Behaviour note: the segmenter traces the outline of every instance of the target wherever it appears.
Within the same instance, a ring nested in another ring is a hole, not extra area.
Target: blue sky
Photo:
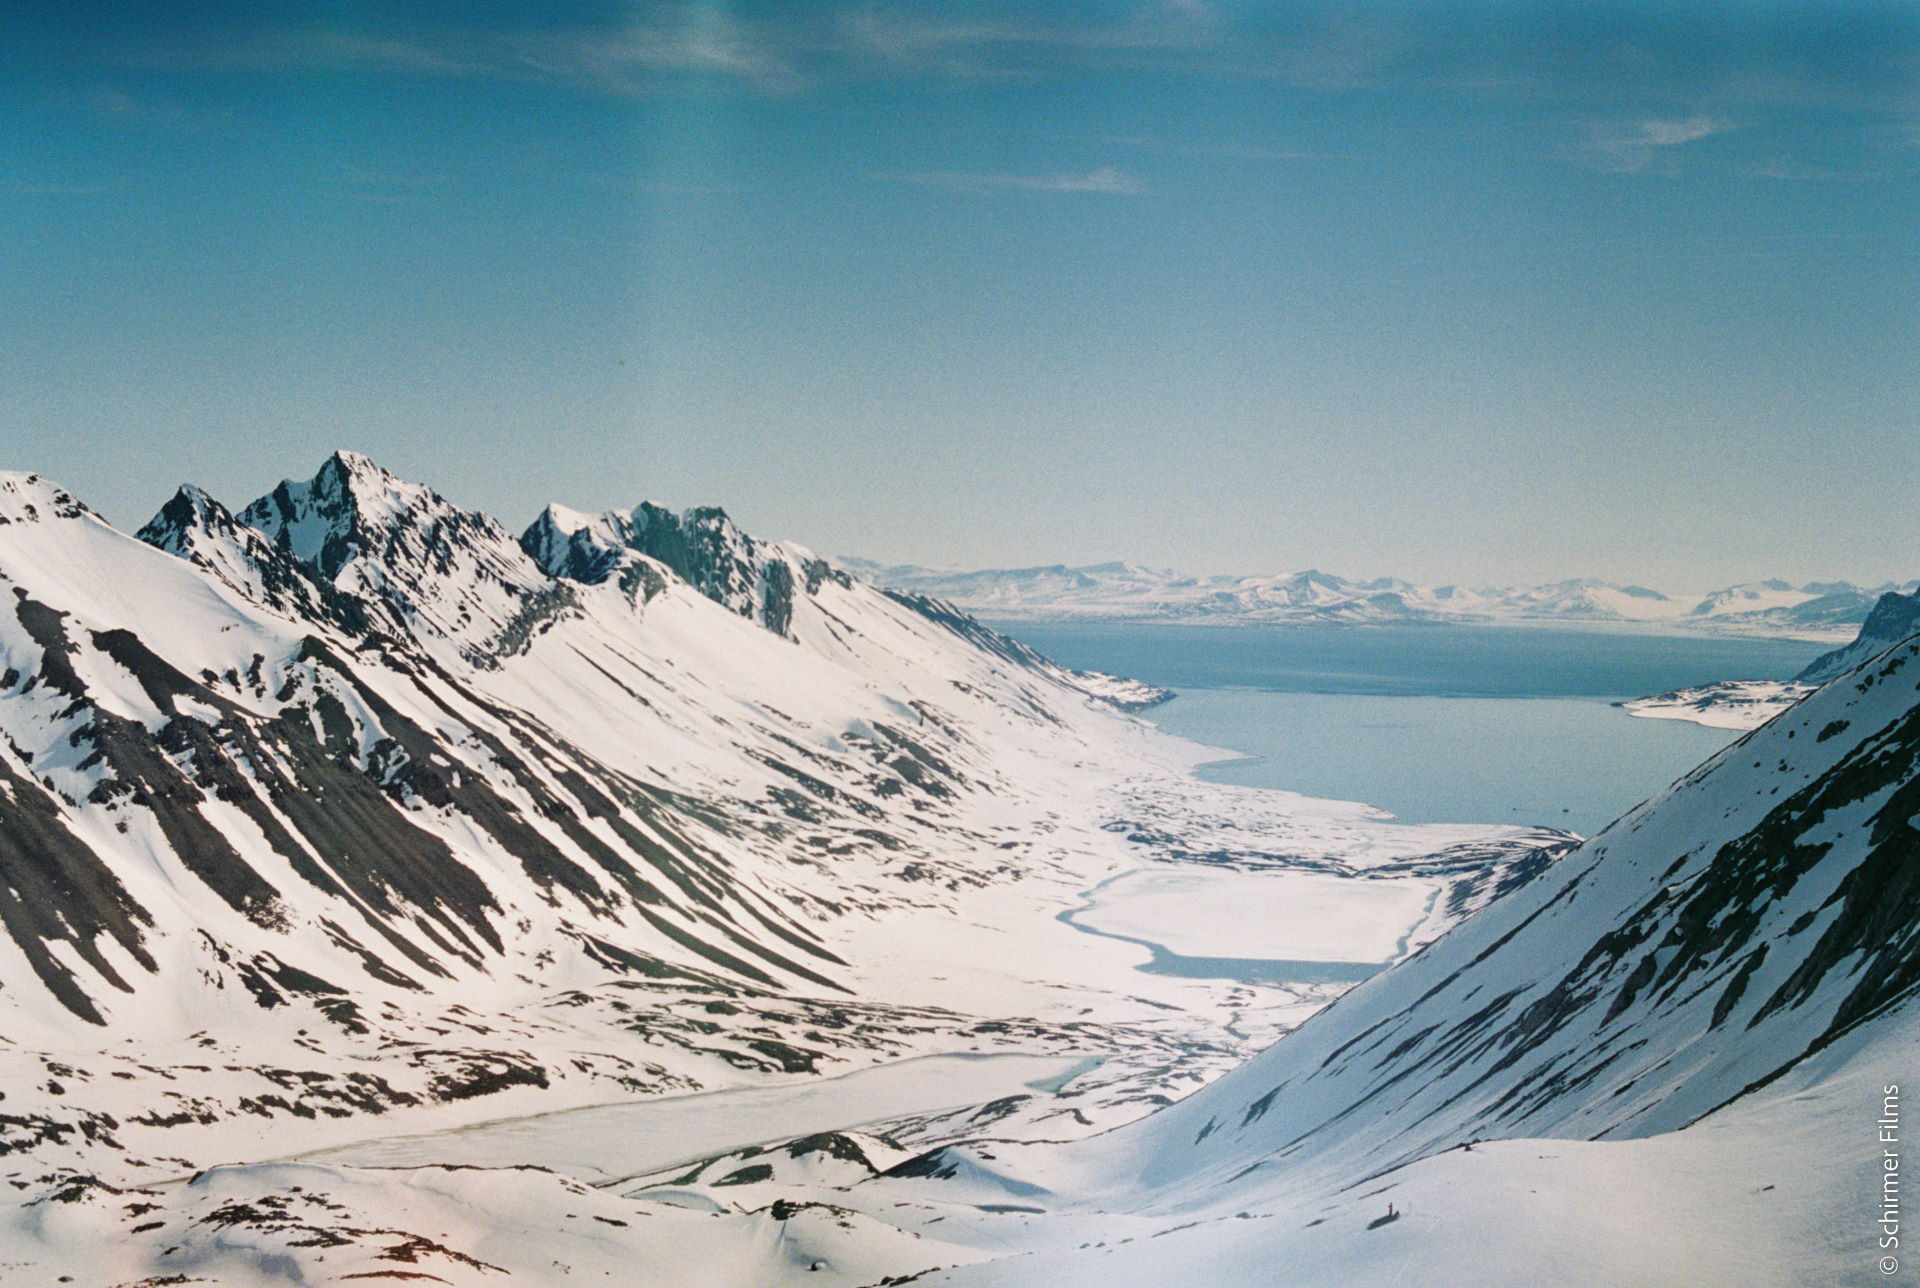
[[[964,567],[1117,558],[1217,572],[1296,568],[1490,582],[1592,574],[1680,589],[1758,577],[1914,577],[1920,493],[1920,5],[1819,4],[700,3],[363,3],[9,6],[0,17],[0,464],[52,474],[120,523],[139,523],[184,479],[241,502],[345,445],[518,526],[544,504],[723,503],[754,530],[836,552]]]

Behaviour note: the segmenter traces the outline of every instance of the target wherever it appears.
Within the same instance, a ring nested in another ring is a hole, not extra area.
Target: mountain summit
[[[617,575],[633,576],[647,565],[632,556],[639,555],[669,571],[718,604],[783,636],[790,629],[796,585],[804,585],[808,594],[815,594],[829,577],[846,584],[846,575],[797,547],[760,542],[743,533],[719,507],[694,508],[678,514],[644,502],[630,511],[590,516],[558,506],[549,506],[520,538],[521,547],[551,576],[597,585]]]

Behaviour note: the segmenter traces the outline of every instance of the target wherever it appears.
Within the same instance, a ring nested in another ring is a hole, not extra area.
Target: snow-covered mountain
[[[493,1015],[608,976],[699,990],[852,993],[857,973],[822,934],[837,917],[925,904],[929,883],[958,888],[1010,871],[1009,857],[961,821],[978,802],[1054,780],[1049,767],[1094,738],[1148,749],[1149,734],[1112,711],[1160,695],[1126,680],[1065,670],[939,606],[872,588],[791,547],[752,542],[714,511],[642,532],[609,519],[574,527],[571,562],[546,570],[551,512],[523,538],[345,452],[236,514],[185,487],[134,539],[115,530],[58,486],[29,475],[0,475],[0,576],[11,595],[0,632],[0,1009],[9,1041],[70,1048],[78,1025],[126,1042],[250,1030],[255,1051],[312,1043],[313,1028],[402,1048],[365,1095],[337,1057],[281,1100],[311,1118],[316,1098],[373,1110],[548,1080],[545,1066],[445,1047],[444,1010]],[[751,1039],[711,1038],[671,1025],[664,1060],[583,1052],[577,1074],[630,1089],[683,1085],[703,1061],[776,1070],[804,1060],[764,1024]],[[269,1071],[193,1097],[191,1115],[210,1122],[273,1081]],[[587,538],[625,531],[635,543],[589,547]],[[60,1139],[77,1119],[54,1117],[45,1129]]]
[[[1844,583],[1813,583],[1798,587],[1778,581],[1743,584],[1701,595],[1670,595],[1641,586],[1578,579],[1528,587],[1421,586],[1395,577],[1356,581],[1315,570],[1284,575],[1198,576],[1125,563],[956,572],[848,559],[844,565],[881,585],[937,596],[983,616],[1008,620],[1067,618],[1245,624],[1380,623],[1453,621],[1655,625],[1677,631],[1710,631],[1824,640],[1844,638],[1865,619],[1876,595],[1895,587],[1867,590]]]
[[[463,1129],[476,1121],[696,1092],[743,1093],[937,1058],[1076,1071],[1070,1109],[969,1072],[1006,1130],[1119,1121],[1205,1080],[1343,990],[1341,979],[1282,984],[1142,974],[1136,948],[1061,920],[1093,887],[1158,863],[1231,874],[1252,867],[1387,895],[1403,953],[1542,869],[1566,835],[1528,827],[1400,826],[1367,806],[1199,784],[1186,771],[1218,753],[1165,736],[1123,712],[1164,695],[1128,680],[1065,669],[937,601],[852,578],[798,547],[752,539],[716,511],[581,516],[554,507],[522,535],[347,452],[237,511],[185,487],[134,538],[44,478],[0,475],[0,906],[0,1176],[26,1195],[0,1216],[0,1282],[29,1244],[69,1270],[99,1249],[138,1249],[85,1272],[109,1283],[179,1272],[143,1200],[111,1196],[229,1159],[281,1159],[377,1135]],[[73,1242],[59,1220],[70,1196],[83,1226],[112,1199],[112,1231]],[[955,1135],[947,1092],[924,1091],[925,1133]],[[1284,882],[1250,892],[1256,913],[1285,911]]]
[[[1013,724],[1054,735],[1060,712],[1092,697],[1144,704],[1159,693],[1113,678],[1069,671],[934,604],[873,589],[795,547],[753,542],[713,509],[677,518],[651,508],[590,520],[550,509],[523,538],[346,452],[235,514],[186,487],[133,540],[57,487],[33,476],[0,477],[0,571],[11,592],[0,715],[7,942],[6,1003],[57,1028],[76,1019],[120,1029],[166,1021],[186,979],[211,979],[228,998],[327,997],[340,1017],[427,992],[558,972],[572,959],[640,971],[698,968],[753,982],[835,987],[836,958],[803,925],[794,905],[844,897],[834,881],[767,875],[720,856],[744,843],[770,848],[807,829],[835,856],[870,855],[881,873],[965,793],[991,791],[1009,764],[996,740]],[[724,817],[681,790],[725,781],[745,805]],[[655,712],[641,740],[631,722]]]
[[[1767,621],[1813,627],[1829,624],[1855,624],[1862,620],[1874,601],[1875,595],[1891,588],[1868,589],[1848,583],[1808,583],[1799,587],[1775,578],[1765,581],[1735,585],[1705,595],[1690,611],[1691,616],[1749,621]]]

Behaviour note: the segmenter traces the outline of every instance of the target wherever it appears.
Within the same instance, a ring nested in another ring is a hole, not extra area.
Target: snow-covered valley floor
[[[436,1167],[500,1169],[525,1181],[529,1166],[594,1185],[776,1141],[858,1129],[909,1152],[989,1131],[1003,1138],[1064,1139],[1130,1121],[1202,1086],[1267,1045],[1351,985],[1313,973],[1298,980],[1155,974],[1149,949],[1066,923],[1096,887],[1121,893],[1097,904],[1102,925],[1217,957],[1386,961],[1480,905],[1518,861],[1566,841],[1557,833],[1498,827],[1401,825],[1364,806],[1194,781],[1183,766],[1213,753],[1151,733],[1147,741],[1173,763],[1084,796],[1056,798],[1047,818],[1019,830],[1023,877],[949,891],[933,906],[859,918],[834,949],[857,968],[859,998],[729,995],[615,979],[520,1009],[514,1026],[495,1016],[448,1016],[469,1063],[511,1069],[535,1047],[574,1044],[592,1061],[673,1056],[650,1029],[709,1014],[732,1031],[798,1050],[836,1032],[861,1034],[808,1069],[773,1074],[704,1062],[624,1093],[601,1077],[508,1086],[481,1096],[352,1115],[196,1112],[222,1089],[260,1079],[312,1086],[320,1051],[286,1048],[277,1035],[202,1034],[178,1049],[7,1049],[0,1084],[15,1105],[60,1083],[62,1109],[39,1148],[0,1162],[24,1203],[0,1219],[0,1283],[40,1283],[50,1269],[95,1266],[104,1284],[167,1272],[182,1240],[202,1237],[169,1219],[207,1187],[307,1176],[302,1192],[333,1195],[397,1185],[416,1200]],[[209,1282],[248,1283],[263,1262],[233,1250],[228,1233],[195,1254]],[[89,1224],[47,1198],[72,1176],[88,1177],[76,1203],[95,1212]],[[762,1283],[661,1273],[631,1283]],[[377,1049],[348,1055],[350,1070],[380,1070]],[[88,1118],[115,1123],[105,1149],[83,1127]],[[105,1263],[73,1239],[117,1248]],[[111,1205],[98,1184],[138,1196]]]
[[[1003,1050],[916,1054],[831,1076],[517,1115],[415,1135],[388,1135],[312,1150],[282,1160],[359,1166],[541,1166],[595,1184],[766,1142],[881,1125],[905,1141],[930,1138],[925,1124],[962,1121],[977,1129],[980,1107],[1022,1100],[1017,1119],[1047,1122],[1053,1135],[1120,1121],[1169,1087],[1191,1087],[1261,1046],[1368,973],[1401,958],[1455,921],[1439,903],[1452,884],[1446,877],[1403,871],[1406,863],[1369,854],[1379,865],[1340,873],[1270,858],[1262,865],[1155,860],[1102,882],[1053,919],[1123,942],[1119,948],[1088,945],[1047,930],[1043,949],[1020,960],[1022,978],[995,978],[977,969],[923,980],[957,1015],[1000,1014],[1017,1007],[1074,1018],[1032,1023]],[[1351,807],[1248,793],[1246,799],[1285,808],[1309,836],[1316,810],[1327,820],[1354,815]],[[1485,829],[1407,829],[1362,819],[1389,829],[1381,840],[1444,848]],[[1220,959],[1218,972],[1183,972],[1175,982],[1155,980],[1153,945],[1191,961]],[[969,924],[997,938],[1002,962],[1010,951],[1009,927],[981,917]],[[1331,978],[1321,966],[1350,964],[1365,969]],[[1147,953],[1129,951],[1128,939],[1147,941]],[[1194,784],[1197,801],[1212,789]],[[1094,1019],[1118,1007],[1117,1019]]]

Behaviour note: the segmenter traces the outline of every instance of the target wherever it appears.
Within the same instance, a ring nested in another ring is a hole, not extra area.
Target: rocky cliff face
[[[1876,599],[1855,640],[1816,659],[1795,678],[1801,683],[1821,684],[1855,668],[1907,639],[1920,630],[1920,594],[1889,592]]]

